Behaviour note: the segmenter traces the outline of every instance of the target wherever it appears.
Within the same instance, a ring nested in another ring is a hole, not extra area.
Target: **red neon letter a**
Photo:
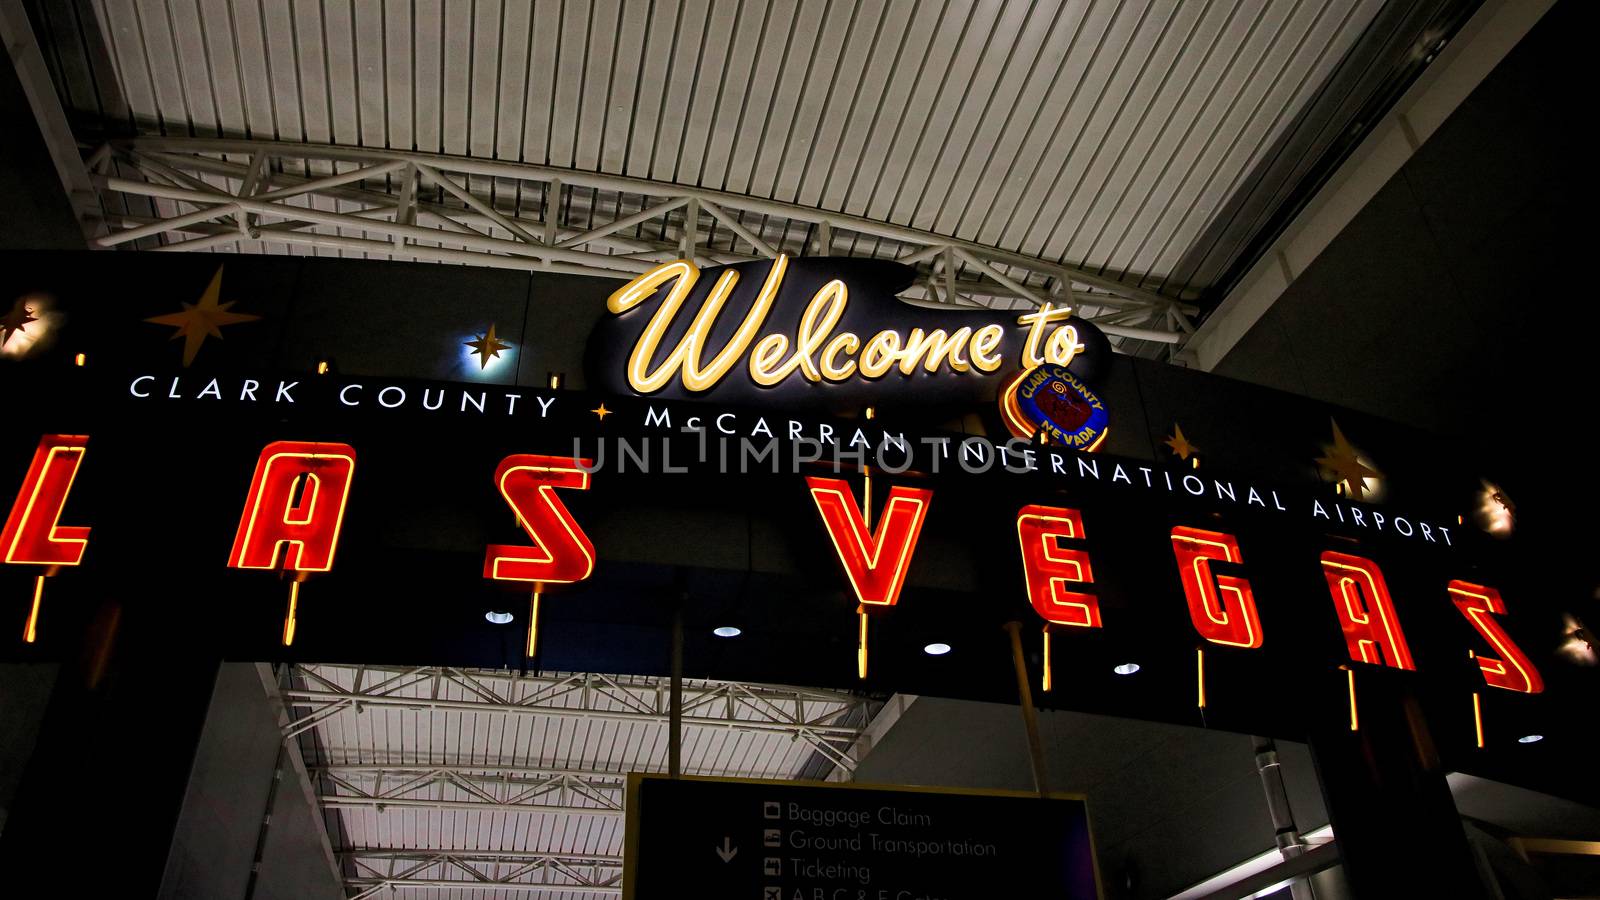
[[[519,454],[506,457],[497,468],[495,482],[535,546],[489,544],[482,574],[489,579],[550,583],[570,583],[588,579],[595,565],[595,550],[590,540],[555,493],[555,488],[589,489],[591,461],[541,455]]]
[[[865,520],[848,484],[842,479],[807,477],[808,486],[859,602],[865,606],[891,607],[897,603],[932,495],[932,490],[895,486],[890,490],[883,514],[875,534],[868,534]]]
[[[1084,527],[1079,510],[1030,504],[1018,512],[1017,527],[1029,599],[1037,613],[1052,625],[1092,628],[1101,628],[1101,614],[1095,594],[1066,590],[1066,583],[1093,583],[1093,578],[1088,553],[1081,549],[1067,548],[1060,545],[1062,539],[1079,540],[1084,539]]]
[[[318,572],[331,570],[355,466],[355,450],[347,444],[282,441],[269,444],[260,453],[229,559],[230,568],[271,569],[278,565],[279,547],[284,544],[281,568],[301,572]]]
[[[53,566],[74,566],[80,563],[84,554],[90,529],[83,526],[61,526],[58,522],[86,448],[88,436],[72,435],[46,435],[41,438],[26,475],[0,536],[4,562]]]
[[[1451,580],[1446,588],[1455,605],[1471,622],[1476,629],[1502,656],[1498,658],[1475,654],[1485,680],[1488,685],[1526,693],[1541,693],[1544,687],[1541,676],[1527,656],[1491,615],[1506,613],[1505,603],[1496,589],[1459,580]]]
[[[1344,633],[1351,659],[1370,664],[1379,664],[1407,670],[1416,670],[1382,572],[1371,559],[1327,550],[1321,556],[1321,563],[1331,596]]]
[[[1171,538],[1180,577],[1192,622],[1202,637],[1215,643],[1246,648],[1261,647],[1263,638],[1257,609],[1250,583],[1241,576],[1211,573],[1210,562],[1241,563],[1242,557],[1237,540],[1233,535],[1184,526],[1173,527]]]

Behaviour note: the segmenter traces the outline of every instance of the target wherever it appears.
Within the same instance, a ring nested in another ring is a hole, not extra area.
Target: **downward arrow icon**
[[[738,854],[738,848],[731,845],[731,839],[725,835],[721,848],[714,848],[717,855],[721,858],[724,863],[729,863]]]

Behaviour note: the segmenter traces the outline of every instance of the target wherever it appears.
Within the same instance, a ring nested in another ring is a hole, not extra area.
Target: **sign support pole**
[[[37,636],[37,629],[42,601],[42,595],[45,584],[46,574],[41,574],[36,577],[35,587],[29,614],[25,626],[23,639],[27,643],[34,643]]]
[[[1041,797],[1048,796],[1045,761],[1035,708],[1033,704],[1020,637],[1020,624],[1012,620],[1004,626],[1009,636],[1020,701],[1030,752],[1030,760],[1035,788]]]

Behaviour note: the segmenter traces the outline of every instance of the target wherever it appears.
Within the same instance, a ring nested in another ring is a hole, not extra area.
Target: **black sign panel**
[[[1108,356],[1093,389],[1114,415],[1100,453],[1007,443],[962,419],[939,419],[908,400],[847,417],[798,413],[787,394],[764,392],[750,405],[574,389],[582,337],[597,318],[619,325],[600,297],[540,281],[510,304],[500,272],[453,275],[495,300],[499,334],[521,346],[487,365],[467,345],[493,323],[438,300],[438,269],[230,259],[220,301],[261,319],[226,326],[185,369],[172,326],[146,322],[198,300],[218,269],[194,260],[112,253],[107,260],[9,258],[18,284],[53,286],[57,303],[8,343],[0,383],[11,402],[0,448],[7,504],[16,498],[42,434],[87,436],[87,453],[58,521],[92,531],[81,566],[0,565],[0,624],[21,636],[44,578],[36,642],[0,641],[0,659],[72,660],[97,630],[117,626],[116,654],[151,658],[310,659],[659,675],[668,671],[674,608],[683,614],[687,676],[1016,702],[1007,622],[1018,622],[1038,705],[1304,739],[1309,725],[1347,719],[1351,680],[1363,708],[1391,693],[1422,710],[1448,767],[1567,791],[1546,761],[1577,754],[1599,671],[1570,614],[1591,596],[1573,563],[1550,551],[1565,528],[1544,505],[1524,501],[1515,536],[1495,539],[1472,523],[1482,485],[1464,454],[1396,426],[1306,400],[1146,361]],[[274,572],[228,568],[229,552],[261,449],[280,440],[348,443],[358,458],[335,565],[300,584],[295,643],[280,644],[291,583]],[[598,466],[589,489],[557,492],[597,551],[592,577],[544,592],[538,656],[524,655],[528,584],[484,578],[486,547],[530,542],[495,485],[495,469],[509,454],[589,457]],[[858,674],[859,605],[804,476],[843,478],[858,503],[868,500],[862,464],[873,468],[869,517],[876,526],[895,487],[933,492],[898,604],[871,617],[869,671]],[[1026,587],[1017,521],[1030,505],[1077,510],[1101,626],[1052,632],[1052,689],[1043,690],[1045,628]],[[1260,611],[1261,647],[1222,646],[1197,633],[1171,536],[1180,527],[1236,537],[1240,562],[1216,562],[1212,574],[1248,580]],[[1354,662],[1319,556],[1330,551],[1370,558],[1384,573],[1416,670]],[[1452,602],[1452,580],[1496,588],[1507,610],[1494,616],[1542,675],[1545,692],[1532,695],[1488,685],[1479,656],[1505,657]],[[1351,498],[1317,473],[1335,423],[1382,473],[1383,496]],[[1200,454],[1182,460],[1170,443],[1179,421]],[[120,285],[141,285],[127,304],[103,302]],[[932,388],[945,373],[919,372],[912,380]],[[513,623],[490,624],[486,611],[511,611]],[[27,356],[12,353],[23,337],[39,338]],[[796,390],[834,391],[802,378]]]
[[[699,896],[711,900],[987,900],[996,896],[1085,900],[1100,896],[1085,802],[1077,796],[871,786],[829,783],[631,776],[629,780],[624,897],[636,900]]]

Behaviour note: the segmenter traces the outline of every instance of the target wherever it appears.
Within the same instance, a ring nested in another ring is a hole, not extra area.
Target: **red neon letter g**
[[[1210,562],[1241,563],[1243,558],[1234,535],[1177,525],[1171,532],[1172,545],[1192,623],[1203,638],[1215,643],[1246,648],[1261,647],[1263,638],[1257,609],[1250,583],[1241,576],[1212,573]]]

